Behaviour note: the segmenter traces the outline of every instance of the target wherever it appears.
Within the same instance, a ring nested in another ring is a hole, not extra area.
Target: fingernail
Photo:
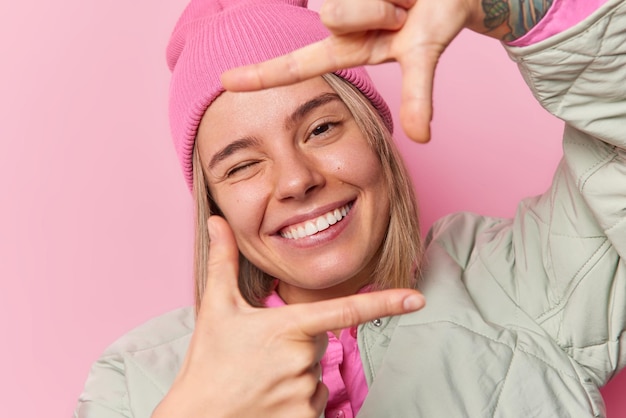
[[[419,309],[423,307],[425,303],[423,296],[419,295],[411,295],[404,299],[403,304],[403,308],[407,310],[408,311],[414,311]]]

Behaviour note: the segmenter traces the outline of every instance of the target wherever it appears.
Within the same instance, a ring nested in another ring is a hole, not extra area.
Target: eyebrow
[[[309,113],[315,109],[328,103],[336,100],[341,101],[340,97],[335,93],[326,92],[304,103],[297,108],[288,118],[286,122],[286,126],[291,126],[295,125],[305,117]]]
[[[247,136],[234,141],[229,144],[213,155],[208,165],[209,169],[211,169],[220,162],[227,158],[236,152],[244,149],[258,145],[259,143],[258,139],[251,137]]]

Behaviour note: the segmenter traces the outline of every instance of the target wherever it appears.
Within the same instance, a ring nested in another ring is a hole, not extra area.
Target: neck
[[[358,280],[350,280],[329,288],[323,289],[309,289],[293,286],[278,280],[276,291],[286,304],[301,303],[309,303],[338,298],[344,297],[356,294],[364,287],[370,284],[371,280],[368,276],[366,279]]]

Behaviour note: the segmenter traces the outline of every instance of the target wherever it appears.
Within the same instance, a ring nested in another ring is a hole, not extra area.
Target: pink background
[[[91,365],[105,347],[130,328],[159,313],[192,303],[191,266],[191,203],[170,142],[166,111],[169,74],[164,61],[164,50],[170,31],[187,0],[117,0],[94,2],[67,0],[60,2],[3,2],[0,8],[1,59],[0,72],[0,329],[2,333],[0,389],[3,416],[38,417],[69,417]],[[415,146],[398,133],[398,141],[411,166],[421,201],[424,229],[442,215],[462,209],[498,216],[511,216],[520,197],[544,191],[559,157],[561,126],[534,103],[516,71],[498,43],[467,33],[455,42],[443,58],[437,80],[434,140],[427,146]],[[371,72],[397,114],[399,71],[388,64]],[[604,389],[610,417],[626,416],[626,402],[617,395],[626,389],[626,373]]]

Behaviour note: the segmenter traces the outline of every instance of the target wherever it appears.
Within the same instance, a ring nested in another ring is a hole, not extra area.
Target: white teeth
[[[316,227],[318,231],[321,231],[326,229],[330,226],[328,221],[327,221],[325,217],[321,217],[317,219],[316,223]]]
[[[343,219],[347,214],[350,211],[351,205],[346,205],[337,209],[336,209],[313,220],[307,221],[303,226],[302,224],[296,227],[292,227],[281,232],[281,237],[289,239],[298,239],[313,235],[330,227]]]

